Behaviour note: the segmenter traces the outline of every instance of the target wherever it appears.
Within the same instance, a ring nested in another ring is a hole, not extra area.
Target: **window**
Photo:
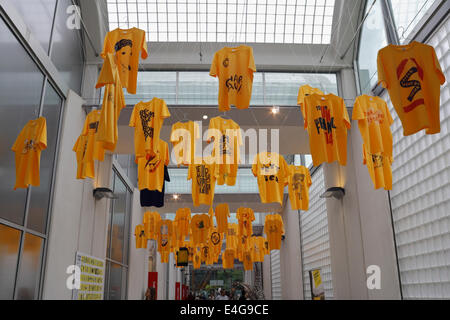
[[[169,0],[165,1],[149,0],[145,2],[130,0],[107,0],[110,31],[116,28],[126,28],[137,27],[146,31],[148,41],[157,42],[231,42],[264,43],[325,44],[330,43],[334,11],[335,0],[305,0],[301,1],[291,0],[276,1],[266,0],[250,0],[246,1],[228,0]]]
[[[380,1],[376,1],[373,7],[371,5],[372,1],[367,1],[367,6],[366,13],[370,10],[369,14],[362,28],[358,58],[358,70],[361,93],[369,93],[378,80],[377,75],[377,55],[379,50],[387,45],[387,38],[384,21],[382,9]]]
[[[126,299],[127,293],[128,257],[130,232],[131,200],[132,196],[131,191],[122,180],[116,171],[113,169],[113,191],[117,199],[112,200],[111,204],[106,257],[105,286],[104,300],[122,300]]]

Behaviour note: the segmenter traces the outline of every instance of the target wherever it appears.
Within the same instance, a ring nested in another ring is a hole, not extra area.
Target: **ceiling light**
[[[203,115],[203,119],[205,120],[209,118],[208,117],[207,115]]]
[[[279,112],[279,106],[273,106],[273,108],[271,110],[272,114],[278,114]]]
[[[173,199],[175,200],[179,199],[179,195],[177,194],[173,194]]]
[[[328,188],[321,196],[320,194],[320,198],[329,198],[333,197],[337,199],[342,199],[345,194],[345,189],[340,187],[330,187],[332,188]]]

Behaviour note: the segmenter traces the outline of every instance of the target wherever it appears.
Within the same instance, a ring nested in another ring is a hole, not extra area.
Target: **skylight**
[[[117,27],[124,28],[137,27],[146,31],[148,42],[216,42],[261,43],[312,44],[330,44],[335,0],[168,0],[107,0],[108,8],[109,27],[111,31]]]

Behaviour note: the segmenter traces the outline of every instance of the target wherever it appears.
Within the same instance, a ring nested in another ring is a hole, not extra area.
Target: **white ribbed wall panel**
[[[282,298],[281,274],[281,266],[280,251],[278,250],[272,250],[270,254],[271,267],[271,271],[272,293],[272,300],[281,300]]]
[[[325,292],[325,299],[333,299],[333,289],[331,268],[330,245],[326,204],[326,200],[319,197],[324,191],[324,180],[323,167],[320,167],[312,176],[312,184],[309,191],[310,198],[309,211],[301,211],[300,222],[302,261],[303,265],[304,295],[304,300],[310,300],[311,296],[310,287],[309,270],[316,269],[320,269]]]
[[[392,127],[394,143],[393,186],[391,197],[395,235],[397,244],[398,258],[403,294],[404,299],[435,299],[450,298],[450,87],[448,82],[441,89],[441,133],[433,135],[427,135],[422,131],[411,136],[404,137],[401,123],[391,103],[388,93],[384,92],[382,97],[388,102],[394,121]],[[430,39],[427,43],[434,47],[442,68],[447,79],[450,80],[450,19],[448,19]]]

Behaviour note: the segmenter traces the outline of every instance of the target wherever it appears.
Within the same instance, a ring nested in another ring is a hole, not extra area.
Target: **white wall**
[[[270,255],[266,255],[263,263],[262,263],[263,283],[263,287],[264,295],[266,300],[271,300],[272,298],[272,293],[271,295],[272,290],[271,285],[271,280],[270,259]]]

